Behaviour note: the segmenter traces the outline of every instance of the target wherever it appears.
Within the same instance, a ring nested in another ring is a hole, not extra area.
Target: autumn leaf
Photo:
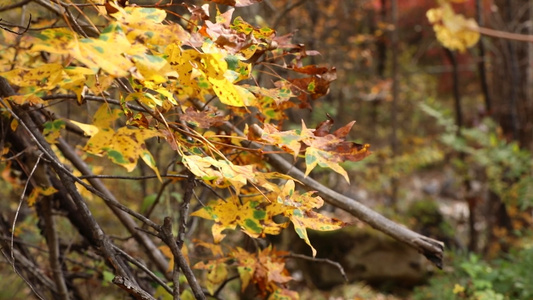
[[[212,296],[213,295],[215,291],[215,289],[225,281],[228,275],[227,267],[225,263],[222,263],[212,266],[208,272],[207,277],[206,287]]]
[[[276,201],[273,201],[271,211],[280,212],[292,222],[299,237],[305,241],[311,248],[314,256],[317,254],[309,239],[307,233],[307,228],[320,231],[328,231],[340,229],[348,224],[334,218],[330,218],[318,213],[313,210],[322,207],[324,203],[323,199],[318,196],[313,196],[314,192],[309,192],[302,194],[295,190],[295,185],[293,180],[287,181],[282,190],[277,196]]]
[[[330,83],[336,79],[336,69],[333,68],[325,70],[312,66],[302,68],[293,68],[294,70],[299,71],[305,74],[310,73],[314,75],[310,77],[290,79],[287,80],[292,84],[292,91],[298,98],[301,101],[300,108],[309,108],[311,107],[308,100],[309,97],[314,100],[329,93],[329,89]]]
[[[149,47],[155,50],[159,50],[158,46],[165,46],[174,43],[189,42],[193,41],[190,33],[185,30],[182,26],[176,23],[168,24],[162,24],[167,15],[166,11],[161,9],[141,7],[127,7],[125,8],[118,8],[117,12],[112,15],[116,18],[116,23],[120,25],[129,41],[134,44],[137,41],[142,41]],[[191,46],[199,46],[201,45],[193,43]]]
[[[222,248],[220,244],[214,244],[206,242],[201,240],[196,239],[192,241],[195,245],[195,247],[202,247],[206,248],[210,250],[213,256],[218,257],[222,257],[224,254]]]
[[[282,228],[284,228],[289,224],[279,224],[274,222],[272,213],[263,202],[254,200],[247,200],[243,201],[234,195],[222,201],[213,202],[190,215],[212,220],[215,222],[211,229],[215,243],[219,243],[226,236],[221,232],[227,229],[235,230],[238,226],[247,234],[255,238],[269,234],[275,235],[280,233]],[[277,215],[279,213],[273,212]]]
[[[27,202],[28,202],[28,206],[32,207],[38,200],[40,196],[49,196],[57,192],[57,190],[53,187],[49,187],[45,188],[37,186],[38,187],[34,187],[34,188],[28,197]]]
[[[209,111],[196,111],[193,107],[188,107],[180,118],[181,120],[186,122],[194,126],[202,128],[208,128],[212,126],[220,125],[227,121],[230,118],[227,116],[220,115],[217,110]]]
[[[470,18],[468,19],[461,15],[454,12],[450,3],[446,2],[442,2],[439,7],[428,10],[426,14],[429,21],[433,24],[433,28],[440,43],[445,47],[451,50],[457,50],[463,53],[466,49],[475,45],[479,40],[480,34],[471,28],[477,28],[477,24],[474,19]]]
[[[62,120],[57,119],[59,120],[49,121],[44,123],[43,127],[43,134],[47,142],[51,144],[54,144],[60,136],[61,132],[60,131],[65,128],[66,123]]]
[[[117,131],[113,130],[111,125],[115,119],[119,117],[121,111],[115,109],[111,109],[106,105],[102,105],[96,113],[93,121],[93,125],[74,122],[73,123],[81,128],[87,135],[91,136],[84,148],[85,152],[100,156],[105,155],[115,163],[124,167],[130,172],[135,169],[139,157],[155,172],[160,180],[160,176],[154,158],[148,150],[144,141],[147,139],[158,136],[163,136],[157,130],[153,130],[149,128],[143,128],[131,129],[127,127],[120,127]]]
[[[260,133],[259,141],[260,140],[276,146],[294,155],[295,159],[305,149],[306,177],[316,166],[327,167],[340,174],[349,182],[349,178],[347,172],[338,164],[347,160],[352,161],[359,161],[371,154],[370,145],[367,144],[363,145],[352,142],[345,141],[345,138],[353,126],[354,122],[348,124],[329,134],[333,124],[333,120],[331,119],[319,124],[316,129],[308,129],[302,120],[302,130],[279,131],[275,126],[265,123],[263,130],[255,125],[254,130]]]
[[[264,294],[272,292],[278,289],[281,284],[284,284],[293,279],[285,268],[285,261],[284,256],[288,254],[287,252],[277,251],[271,245],[255,254],[250,253],[239,247],[238,247],[229,254],[230,257],[236,260],[238,270],[242,283],[241,291],[244,291],[250,282],[255,284],[261,293]]]
[[[299,295],[296,291],[292,291],[287,289],[283,289],[279,288],[281,289],[277,289],[269,296],[268,300],[297,300],[299,299]]]
[[[158,247],[158,248],[163,254],[163,255],[169,259],[169,264],[167,269],[167,273],[172,271],[174,267],[174,256],[172,253],[170,248],[166,245]]]
[[[223,201],[214,201],[190,215],[212,220],[215,222],[211,229],[215,243],[219,243],[226,236],[222,232],[227,229],[233,230],[239,228],[251,237],[261,237],[267,234],[276,235],[284,228],[288,226],[288,222],[281,223],[274,221],[274,216],[284,216],[292,222],[299,237],[303,239],[312,249],[314,256],[317,252],[312,246],[307,234],[306,228],[323,231],[336,230],[346,225],[344,222],[325,216],[312,210],[322,206],[324,202],[319,196],[314,197],[312,192],[301,194],[295,190],[295,182],[289,179],[281,190],[261,196],[241,198],[234,196],[227,198]],[[268,200],[263,197],[267,196]]]
[[[43,90],[47,91],[56,88],[61,81],[63,76],[63,66],[59,64],[46,64],[32,69],[28,68],[19,68],[6,72],[0,73],[0,75],[8,79],[11,84],[24,88],[24,90],[19,93],[26,94],[34,94]]]

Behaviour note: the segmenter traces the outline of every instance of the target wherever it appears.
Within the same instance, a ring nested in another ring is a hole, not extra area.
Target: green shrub
[[[508,300],[533,299],[533,272],[530,271],[533,264],[533,247],[514,251],[504,257],[488,262],[481,260],[479,256],[472,254],[468,256],[455,256],[453,265],[450,269],[432,278],[426,286],[419,287],[413,292],[413,300],[423,300],[427,299],[436,300],[464,299],[479,300]]]

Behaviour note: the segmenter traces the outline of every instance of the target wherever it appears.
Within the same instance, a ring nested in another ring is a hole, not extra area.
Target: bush
[[[481,260],[479,256],[475,254],[471,254],[467,256],[455,256],[454,262],[450,271],[446,271],[430,280],[428,285],[415,289],[412,299],[419,300],[430,299],[434,300],[465,299],[494,300],[501,299],[511,299],[515,300],[524,299],[533,299],[533,286],[529,283],[533,282],[533,274],[530,269],[533,264],[533,247],[522,249],[514,251],[504,257],[488,262]]]

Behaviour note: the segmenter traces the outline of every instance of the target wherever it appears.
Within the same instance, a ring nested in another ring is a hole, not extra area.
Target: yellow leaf
[[[69,53],[70,50],[69,45],[70,42],[76,38],[73,31],[68,28],[55,28],[53,29],[46,29],[35,34],[33,38],[34,43],[31,49],[33,51],[43,51],[51,53],[64,54]]]
[[[81,105],[85,91],[85,86],[87,79],[88,75],[94,75],[95,73],[94,71],[88,68],[74,66],[76,67],[65,67],[64,70],[65,74],[69,77],[66,78],[59,84],[61,88],[72,91],[76,94],[78,103]]]
[[[339,174],[343,176],[348,183],[350,182],[348,174],[344,168],[339,165],[339,160],[331,153],[312,147],[307,147],[305,154],[306,167],[305,176],[308,176],[311,171],[318,165],[322,167],[327,167],[331,169]]]
[[[95,114],[92,125],[71,121],[82,129],[86,134],[91,136],[84,148],[85,152],[100,156],[107,155],[109,159],[115,163],[124,167],[130,172],[135,169],[139,157],[153,170],[161,181],[161,178],[154,159],[148,150],[144,141],[150,138],[163,135],[159,131],[148,128],[141,128],[131,129],[127,127],[121,127],[116,132],[111,128],[111,124],[123,113],[119,110],[111,109],[106,105],[102,105]]]
[[[55,144],[58,138],[60,137],[61,129],[65,128],[65,121],[58,119],[59,120],[50,121],[46,122],[43,126],[44,127],[43,132],[43,134],[47,142],[51,144]]]
[[[213,90],[223,104],[239,107],[245,106],[245,103],[241,94],[241,93],[231,81],[225,77],[225,74],[228,69],[228,66],[221,53],[214,53],[210,54],[205,54],[203,58],[205,65],[205,72],[208,80],[212,85]]]
[[[124,77],[128,75],[130,70],[133,66],[133,63],[122,55],[124,53],[132,46],[126,39],[119,36],[115,36],[114,40],[102,40],[89,38],[73,41],[69,45],[71,51],[71,55],[89,68],[96,70],[101,69],[105,71],[109,74],[115,77]]]
[[[163,253],[163,255],[169,259],[169,265],[167,269],[167,272],[171,272],[173,270],[174,266],[174,256],[168,246],[164,245],[157,248]]]
[[[466,289],[462,286],[458,284],[455,284],[453,290],[453,294],[459,294],[464,292],[465,290]]]
[[[35,187],[32,191],[28,197],[27,202],[28,200],[28,206],[32,207],[36,202],[37,201],[39,196],[49,196],[57,192],[57,190],[53,187],[41,188],[43,187]]]
[[[70,120],[70,122],[77,126],[84,132],[86,136],[92,136],[96,135],[99,131],[98,127],[90,124],[86,124],[82,123],[72,120]]]
[[[25,104],[34,105],[38,104],[42,104],[45,102],[41,98],[33,94],[27,94],[25,95],[16,95],[8,97],[7,99],[15,103],[20,105]]]
[[[227,277],[228,273],[226,266],[224,263],[220,263],[222,264],[217,264],[211,268],[208,272],[207,277],[206,287],[212,296],[213,295],[215,291],[216,286],[217,287],[225,281]]]
[[[13,119],[10,125],[11,130],[14,131],[16,130],[19,124],[18,120],[17,119]]]
[[[173,43],[190,40],[190,35],[183,27],[178,24],[160,24],[165,20],[166,16],[165,10],[152,8],[136,7],[128,7],[126,8],[118,8],[118,12],[112,15],[116,18],[118,24],[124,29],[130,42],[144,41],[146,44],[159,45],[165,46]]]
[[[439,8],[430,9],[426,14],[429,21],[433,24],[433,28],[440,43],[445,47],[451,50],[457,50],[463,53],[466,49],[475,45],[479,40],[480,36],[479,32],[472,30],[473,28],[477,28],[477,23],[471,18],[467,19],[462,15],[454,13],[452,6],[447,2],[443,2]]]
[[[61,80],[63,75],[63,66],[60,64],[46,64],[33,69],[23,68],[15,69],[11,71],[0,73],[0,76],[4,77],[12,84],[22,87],[32,88],[27,93],[34,93],[41,90],[50,90],[55,88]]]

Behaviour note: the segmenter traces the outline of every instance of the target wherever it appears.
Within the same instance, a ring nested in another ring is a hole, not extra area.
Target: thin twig
[[[163,225],[160,230],[159,235],[161,239],[170,249],[174,257],[175,264],[178,264],[180,268],[183,272],[192,290],[194,297],[201,300],[206,299],[205,295],[203,291],[189,265],[178,246],[172,232],[172,222],[169,217],[165,217]]]
[[[122,105],[121,104],[120,100],[110,98],[91,95],[86,95],[82,98],[85,100],[106,103],[113,104],[118,106]],[[53,94],[55,95],[44,96],[40,98],[45,101],[61,99],[77,100],[77,96],[76,95],[64,94]],[[146,112],[146,109],[142,107],[133,104],[127,103],[125,103],[128,108],[133,110],[142,112]]]
[[[110,175],[83,175],[78,177],[80,179],[88,179],[92,178],[105,179],[114,179],[133,180],[158,179],[157,175],[135,176]],[[180,178],[185,179],[189,176],[186,175],[174,174],[163,174],[159,176],[162,178]]]
[[[156,198],[151,205],[144,214],[146,218],[150,218],[151,215],[157,205],[160,201],[162,197],[164,191],[167,186],[171,183],[172,183],[172,180],[166,180],[161,186],[156,197]]]
[[[26,131],[35,144],[50,161],[50,164],[62,182],[63,186],[71,197],[79,211],[80,215],[89,227],[92,235],[91,237],[96,247],[100,249],[103,255],[114,268],[118,275],[128,277],[131,275],[126,267],[122,262],[118,260],[110,248],[110,242],[97,221],[94,218],[91,212],[82,198],[74,184],[73,179],[82,182],[73,175],[58,159],[54,152],[44,138],[34,122],[27,113],[23,111],[21,107],[17,105],[8,106],[4,99],[0,99],[0,103],[4,106],[4,109],[10,113]],[[2,76],[0,80],[5,80]]]
[[[58,238],[54,218],[52,214],[51,196],[47,196],[42,199],[40,204],[45,224],[44,230],[49,251],[49,263],[56,286],[58,299],[69,300],[69,295],[63,272],[62,271],[61,264],[59,260],[60,254]]]
[[[157,300],[149,294],[149,293],[140,288],[137,284],[133,282],[129,279],[125,277],[121,276],[115,276],[112,281],[113,283],[121,288],[138,300]]]
[[[142,270],[151,278],[155,281],[161,286],[170,294],[172,294],[172,289],[163,281],[155,274],[141,262],[135,258],[131,256],[126,252],[117,246],[113,245],[114,249],[122,255],[127,260]]]
[[[177,242],[179,249],[183,246],[185,234],[186,234],[188,217],[189,208],[191,199],[193,195],[194,189],[196,185],[196,181],[195,176],[192,172],[189,171],[189,177],[185,183],[184,188],[184,194],[180,208]]]
[[[40,268],[37,267],[16,249],[12,249],[12,253],[9,255],[5,252],[4,248],[0,248],[1,252],[6,259],[9,264],[15,264],[11,257],[16,257],[16,264],[22,266],[24,270],[30,274],[42,284],[47,287],[50,291],[55,292],[55,286],[53,282],[45,275],[41,273]],[[31,282],[15,267],[15,273],[29,286],[32,291],[39,299],[44,300],[45,298],[39,293]]]
[[[346,282],[348,282],[348,279],[344,270],[341,264],[335,261],[330,260],[325,258],[316,258],[300,254],[291,253],[289,254],[284,256],[284,257],[289,258],[296,258],[321,263],[326,263],[331,265],[337,268],[345,281]]]
[[[18,206],[17,207],[13,221],[11,231],[11,236],[10,247],[11,253],[13,256],[14,240],[14,235],[15,231],[16,223],[26,192],[27,189],[30,183],[32,177],[37,168],[40,161],[43,155],[43,153],[41,153],[37,158],[36,162],[33,167],[28,177],[20,197]],[[11,257],[13,263],[13,267],[15,270],[15,260],[14,256]]]

